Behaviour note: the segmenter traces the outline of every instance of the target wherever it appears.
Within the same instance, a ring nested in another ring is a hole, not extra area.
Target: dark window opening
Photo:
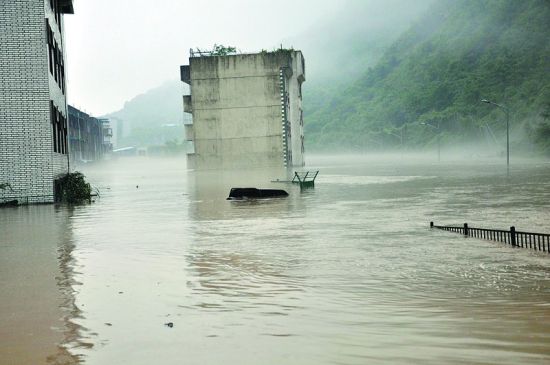
[[[46,19],[46,25],[47,41],[48,49],[49,69],[51,74],[53,75],[54,71],[53,47],[54,41],[53,33],[50,25],[48,19]]]
[[[55,42],[53,47],[54,63],[54,75],[53,75],[56,82],[58,82],[58,71],[59,67],[58,52],[57,43]]]
[[[61,116],[61,115],[58,109],[56,112],[57,129],[58,133],[58,141],[57,152],[59,153],[63,153],[63,130]]]
[[[67,154],[68,150],[68,137],[67,120],[54,104],[53,101],[50,101],[50,109],[52,129],[53,141],[53,148],[54,152],[63,154]]]
[[[68,135],[67,120],[66,118],[62,116],[63,126],[63,137],[64,135],[63,142],[63,152],[64,154],[68,154]]]
[[[52,126],[53,146],[54,152],[57,152],[57,126],[55,113],[56,111],[53,101],[50,101],[50,117]]]
[[[60,58],[60,85],[62,93],[65,94],[65,73],[63,55],[61,51],[59,56]]]
[[[60,179],[56,179],[55,181],[54,179],[54,198],[55,202],[61,202],[62,192],[62,186],[60,182]]]
[[[59,10],[58,0],[50,0],[49,3],[50,3],[50,7],[53,13],[54,13],[54,17],[58,26],[59,31],[61,32],[61,13]]]
[[[46,27],[48,50],[49,69],[56,82],[60,88],[63,94],[65,94],[65,73],[63,55],[62,51],[56,41],[48,19],[46,19]]]

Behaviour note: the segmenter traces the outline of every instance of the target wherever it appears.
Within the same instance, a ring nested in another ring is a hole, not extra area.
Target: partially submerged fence
[[[430,222],[430,228],[434,228],[451,232],[459,233],[465,236],[506,243],[513,246],[532,249],[545,252],[550,252],[550,234],[537,233],[517,231],[514,226],[510,227],[510,230],[500,230],[470,227],[465,222],[463,226],[444,226],[434,225],[434,222]]]
[[[314,171],[298,172],[296,171],[293,178],[292,183],[295,183],[300,184],[301,189],[302,188],[309,187],[314,187],[315,180],[319,172],[320,171]]]

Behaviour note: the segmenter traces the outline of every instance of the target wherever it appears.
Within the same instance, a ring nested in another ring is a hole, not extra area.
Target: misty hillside
[[[483,97],[510,107],[512,129],[516,140],[531,140],[545,143],[548,128],[544,123],[544,111],[550,103],[550,43],[547,38],[550,33],[550,3],[545,0],[532,0],[522,1],[508,0],[496,1],[442,0],[436,2],[429,11],[394,43],[374,67],[365,69],[363,75],[348,87],[340,90],[323,107],[306,114],[306,136],[309,146],[317,149],[336,148],[344,146],[367,148],[400,144],[399,136],[403,133],[406,145],[423,145],[434,139],[434,131],[422,126],[418,122],[440,124],[443,137],[448,140],[466,140],[478,135],[483,126],[501,136],[505,127],[503,110],[479,102]]]
[[[125,103],[123,109],[104,116],[110,118],[119,119],[131,125],[130,134],[121,141],[123,145],[133,145],[144,146],[166,140],[165,136],[166,132],[160,127],[168,125],[174,125],[182,126],[177,130],[181,133],[173,136],[173,139],[183,139],[183,106],[182,101],[183,89],[182,82],[178,80],[169,81],[156,88],[150,90],[133,98]]]
[[[361,74],[364,69],[375,64],[394,41],[418,19],[435,0],[349,0],[343,1],[341,7],[334,13],[321,20],[313,27],[304,33],[284,40],[283,45],[292,46],[303,51],[306,61],[308,84],[324,83],[328,80],[333,81],[346,81]]]
[[[337,12],[322,20],[306,33],[283,41],[284,46],[292,46],[303,51],[306,59],[307,79],[304,88],[304,111],[319,109],[342,85],[348,85],[350,80],[361,75],[366,67],[374,66],[388,48],[426,9],[435,0],[418,0],[412,3],[408,0],[346,0]],[[181,123],[183,117],[182,96],[182,81],[174,80],[139,95],[127,102],[121,110],[108,114],[107,117],[122,119],[131,125],[131,133],[121,141],[123,145],[144,145],[156,144],[164,139],[159,134],[159,126],[166,124]],[[180,139],[184,137],[182,128],[181,134],[173,137]]]
[[[306,60],[306,81],[304,85],[303,104],[305,115],[324,106],[338,91],[348,86],[351,81],[361,76],[367,68],[375,65],[395,40],[419,18],[435,0],[349,0],[344,2],[337,12],[322,20],[313,28],[301,35],[285,40],[284,44],[291,45],[302,50]]]
[[[504,135],[504,112],[479,101],[482,97],[510,106],[513,136],[512,142],[521,146],[533,142],[550,151],[550,128],[548,120],[550,97],[549,85],[550,53],[547,36],[550,32],[550,4],[544,0],[517,1],[513,0],[425,0],[412,2],[403,0],[378,1],[374,0],[360,1],[351,0],[328,20],[324,20],[308,32],[284,42],[303,50],[306,58],[307,81],[304,85],[305,136],[308,150],[335,149],[395,148],[402,142],[408,146],[423,146],[435,143],[437,133],[432,129],[418,126],[421,121],[440,126],[444,142],[459,142],[481,136],[487,141],[491,137],[495,146]],[[122,110],[108,114],[132,124],[131,134],[125,137],[124,144],[151,145],[167,139],[158,126],[182,123],[182,82],[174,79],[127,102]],[[174,139],[183,139],[183,129],[170,132]]]

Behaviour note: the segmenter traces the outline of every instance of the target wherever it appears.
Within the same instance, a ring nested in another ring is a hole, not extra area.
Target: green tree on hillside
[[[433,143],[433,133],[418,131],[416,127],[420,121],[437,119],[441,124],[444,141],[468,141],[479,134],[480,129],[495,131],[496,135],[502,136],[505,129],[502,111],[479,102],[483,97],[506,105],[510,108],[515,138],[522,138],[525,143],[529,142],[529,134],[519,135],[529,125],[539,124],[540,111],[550,98],[550,43],[547,38],[550,33],[550,7],[547,0],[517,0],[440,0],[424,16],[395,42],[374,67],[367,69],[361,77],[348,87],[337,92],[319,108],[305,115],[307,141],[310,148],[316,149],[333,148],[362,144],[362,140],[377,139],[376,134],[381,128],[409,128],[406,144],[410,146],[421,146]],[[532,133],[532,141],[542,141],[545,137],[544,124],[540,124]],[[368,148],[375,148],[377,143],[370,143]]]

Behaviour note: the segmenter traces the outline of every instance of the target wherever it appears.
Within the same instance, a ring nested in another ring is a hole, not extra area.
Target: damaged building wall
[[[191,96],[184,96],[184,111],[192,113],[192,124],[186,126],[186,137],[193,145],[188,154],[188,167],[196,169],[225,169],[259,167],[302,166],[304,162],[303,155],[303,123],[301,117],[301,83],[305,81],[304,64],[301,52],[281,50],[276,52],[222,56],[212,56],[190,57],[190,66],[182,66],[182,80],[190,84]]]

